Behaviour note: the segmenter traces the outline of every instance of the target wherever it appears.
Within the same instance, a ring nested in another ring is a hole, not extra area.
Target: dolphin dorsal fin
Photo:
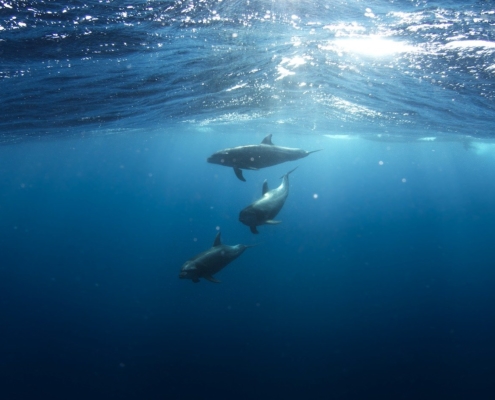
[[[265,195],[269,190],[267,180],[265,179],[263,183],[262,191],[262,195]]]
[[[269,145],[273,145],[271,138],[272,138],[272,134],[270,134],[264,138],[261,143],[264,144]]]
[[[220,246],[222,244],[221,241],[221,237],[220,239],[221,233],[222,232],[218,232],[215,238],[214,242],[213,247]]]

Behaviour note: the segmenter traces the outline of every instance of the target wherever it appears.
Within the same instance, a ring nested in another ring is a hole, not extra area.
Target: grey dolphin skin
[[[195,283],[199,282],[199,278],[203,278],[214,283],[221,283],[212,276],[221,270],[238,257],[244,252],[246,248],[251,247],[247,245],[239,244],[232,246],[221,244],[220,233],[219,231],[216,236],[212,247],[204,252],[199,254],[185,262],[181,268],[179,278],[184,279],[190,279]]]
[[[224,149],[215,153],[208,158],[207,162],[224,166],[233,167],[235,174],[241,181],[245,181],[242,170],[244,169],[255,170],[275,165],[289,161],[297,160],[305,157],[310,154],[322,150],[306,151],[301,149],[276,146],[271,142],[272,134],[270,134],[263,139],[262,144],[256,145],[248,145]]]
[[[282,178],[283,180],[280,186],[270,191],[268,188],[267,180],[264,181],[262,191],[262,197],[241,211],[239,215],[239,221],[250,227],[251,232],[255,234],[259,233],[256,227],[263,224],[277,224],[281,221],[274,221],[273,218],[279,213],[287,198],[289,193],[289,174],[293,172],[297,167],[287,173]]]

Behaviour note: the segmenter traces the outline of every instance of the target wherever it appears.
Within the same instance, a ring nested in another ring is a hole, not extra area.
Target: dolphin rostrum
[[[267,180],[264,181],[262,191],[262,197],[241,211],[239,215],[239,221],[250,227],[251,233],[258,234],[256,227],[263,224],[279,224],[281,221],[272,220],[279,212],[283,206],[289,194],[289,174],[293,172],[297,167],[287,173],[282,177],[283,181],[277,189],[269,190],[268,187]]]
[[[203,278],[211,282],[220,283],[220,282],[212,276],[221,270],[238,257],[245,251],[245,249],[252,246],[240,244],[232,246],[221,244],[220,232],[218,232],[211,248],[199,254],[185,262],[181,268],[179,278],[184,279],[190,279],[195,283],[199,282],[199,278]]]
[[[272,134],[270,134],[263,139],[262,144],[240,146],[221,150],[208,157],[207,162],[226,166],[233,167],[235,173],[239,180],[245,181],[243,174],[242,169],[256,170],[289,161],[293,161],[308,156],[309,154],[322,150],[307,151],[300,149],[277,146],[272,143]]]

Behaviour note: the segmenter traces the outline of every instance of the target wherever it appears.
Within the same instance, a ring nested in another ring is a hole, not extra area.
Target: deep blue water
[[[495,390],[495,245],[495,141],[495,3],[488,1],[226,1],[69,1],[0,1],[0,381],[0,399],[273,399],[491,399]],[[206,158],[219,149],[260,142],[270,132],[276,145],[323,150],[301,160],[243,174],[248,182],[239,182],[231,169],[206,163]],[[178,275],[183,262],[210,247],[219,229],[225,244],[257,244],[216,275],[221,284],[180,280]],[[260,196],[264,178],[272,189],[280,184],[282,175],[297,166],[290,176],[290,195],[278,217],[282,224],[261,226],[256,236],[238,221],[239,211]]]

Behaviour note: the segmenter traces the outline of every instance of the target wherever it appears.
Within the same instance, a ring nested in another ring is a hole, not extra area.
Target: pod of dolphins
[[[264,138],[261,144],[240,146],[221,150],[213,154],[206,160],[210,163],[231,167],[239,180],[245,181],[242,170],[244,169],[255,170],[303,158],[319,150],[307,151],[301,149],[276,146],[272,143],[271,134]],[[232,246],[222,244],[220,231],[218,232],[211,248],[195,256],[184,263],[179,274],[180,279],[190,279],[196,283],[202,278],[214,283],[220,283],[213,275],[221,270],[238,257],[248,248],[254,246],[239,244]],[[282,183],[277,188],[269,190],[267,180],[263,182],[262,197],[240,211],[239,221],[248,226],[253,234],[258,234],[257,226],[265,224],[279,224],[280,221],[273,220],[282,208],[289,194],[289,174],[295,171],[296,167],[281,177]]]

